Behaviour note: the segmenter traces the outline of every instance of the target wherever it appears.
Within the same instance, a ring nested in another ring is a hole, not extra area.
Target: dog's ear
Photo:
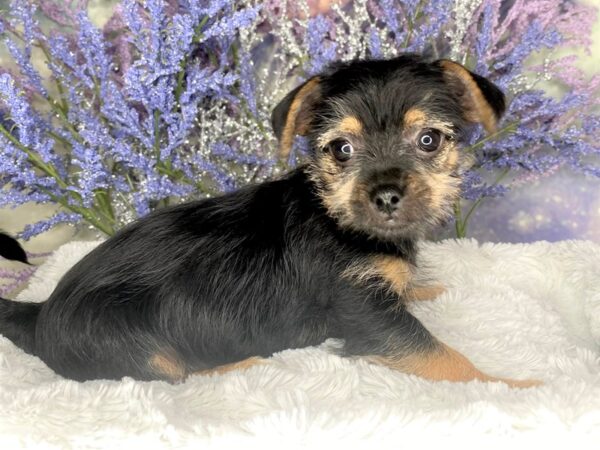
[[[309,79],[286,95],[273,110],[271,117],[272,126],[276,136],[279,141],[279,154],[282,159],[287,159],[292,146],[295,135],[306,135],[309,131],[312,119],[312,110],[315,103],[319,100],[321,93],[320,78],[316,76]]]
[[[481,123],[488,133],[493,133],[496,129],[497,123],[505,111],[506,107],[505,97],[502,91],[495,85],[487,79],[468,70],[458,63],[448,60],[443,59],[435,62],[442,68],[445,80],[454,91],[460,100],[463,108],[466,120],[473,123]]]

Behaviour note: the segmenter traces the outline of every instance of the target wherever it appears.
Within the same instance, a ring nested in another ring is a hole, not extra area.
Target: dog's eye
[[[352,156],[354,151],[353,146],[347,141],[342,139],[338,139],[331,142],[328,146],[331,152],[337,161],[341,162],[345,162],[349,160]]]
[[[443,138],[442,134],[439,130],[433,129],[425,129],[420,132],[417,138],[417,145],[422,151],[427,152],[433,152],[437,150],[440,146],[442,142]]]

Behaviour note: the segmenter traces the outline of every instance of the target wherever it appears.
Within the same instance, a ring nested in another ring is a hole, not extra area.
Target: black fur
[[[34,303],[16,302],[0,298],[0,327],[1,334],[8,338],[18,346],[29,353],[35,353],[35,331],[37,319],[42,304],[38,303]]]
[[[154,354],[164,354],[182,362],[187,374],[255,356],[268,356],[280,350],[318,344],[331,337],[344,339],[343,355],[392,355],[396,358],[433,349],[437,342],[414,317],[398,304],[398,296],[376,279],[354,284],[341,274],[355,262],[376,255],[390,255],[415,263],[415,237],[400,234],[386,239],[341,227],[323,205],[320,191],[306,167],[298,168],[279,180],[248,187],[221,197],[199,201],[157,211],[121,230],[81,260],[63,278],[46,303],[18,305],[3,299],[0,303],[0,332],[29,352],[36,354],[59,374],[78,380],[130,376],[141,380],[164,377],[149,362]],[[367,61],[336,65],[322,76],[322,94],[314,107],[316,123],[327,115],[328,98],[343,96],[357,107],[362,120],[392,132],[391,121],[426,90],[433,93],[431,103],[448,102],[437,108],[460,126],[458,103],[444,87],[440,70],[413,55],[391,61]],[[293,93],[273,113],[273,124],[280,135]],[[387,96],[360,101],[366,81],[383,89]],[[317,123],[312,138],[319,134]]]
[[[407,312],[393,317],[385,311],[397,299],[381,287],[355,286],[340,278],[340,273],[351,261],[374,252],[396,254],[411,260],[415,257],[414,242],[404,241],[395,244],[371,240],[367,236],[340,231],[324,212],[302,168],[281,180],[250,187],[220,198],[195,202],[159,211],[127,227],[89,254],[65,275],[48,301],[41,305],[35,330],[35,347],[19,336],[30,336],[38,305],[2,301],[2,333],[27,350],[36,354],[58,373],[77,380],[130,376],[140,379],[151,379],[159,377],[148,364],[151,355],[160,352],[174,353],[184,361],[189,371],[200,370],[258,355],[268,356],[277,351],[318,344],[330,337],[346,338],[345,352],[351,354],[373,354],[390,333],[397,334],[409,348],[417,333],[423,337],[422,345],[428,346],[428,334]],[[20,331],[7,329],[6,323],[25,324]]]

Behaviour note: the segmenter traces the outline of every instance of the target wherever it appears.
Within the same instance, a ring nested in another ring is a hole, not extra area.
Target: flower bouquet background
[[[465,177],[462,201],[456,204],[454,220],[449,225],[457,237],[465,236],[473,213],[483,201],[500,202],[507,191],[567,167],[586,176],[600,177],[600,74],[589,79],[576,66],[576,56],[551,57],[563,48],[589,48],[591,28],[596,19],[596,8],[567,0],[399,0],[302,3],[279,1],[181,0],[122,0],[103,28],[95,27],[88,16],[88,0],[12,0],[7,10],[0,12],[0,41],[13,64],[0,68],[0,207],[13,207],[30,202],[56,204],[60,209],[51,217],[25,226],[18,237],[28,239],[63,223],[91,228],[106,236],[154,209],[195,198],[210,196],[273,177],[303,160],[306,142],[298,137],[289,161],[278,161],[275,139],[269,127],[270,110],[293,86],[336,60],[389,57],[405,52],[421,52],[433,58],[450,58],[493,80],[509,97],[508,111],[497,132],[488,137],[477,127],[467,136],[466,151],[473,153],[475,164]],[[565,95],[551,96],[540,85],[550,81],[561,86]],[[34,269],[18,272],[3,271],[0,276],[18,282]],[[540,64],[529,63],[535,55]]]

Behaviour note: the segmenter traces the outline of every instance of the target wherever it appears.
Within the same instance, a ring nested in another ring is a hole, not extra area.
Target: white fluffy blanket
[[[536,243],[531,245],[479,244],[473,240],[451,241],[423,245],[422,259],[449,290],[434,301],[414,304],[411,309],[437,337],[467,355],[481,370],[503,377],[542,379],[544,386],[524,390],[512,389],[500,383],[467,383],[431,382],[363,362],[343,359],[327,353],[329,342],[320,347],[285,351],[273,356],[269,364],[219,376],[194,376],[178,386],[161,382],[113,381],[73,382],[57,376],[38,359],[23,352],[0,336],[0,449],[22,446],[52,448],[171,448],[176,447],[217,448],[352,448],[356,447],[429,448],[433,444],[464,449],[476,447],[501,448],[514,444],[537,448],[549,444],[575,448],[600,448],[600,246],[587,242]],[[71,243],[62,247],[43,265],[19,299],[41,301],[49,295],[61,275],[97,243]]]

